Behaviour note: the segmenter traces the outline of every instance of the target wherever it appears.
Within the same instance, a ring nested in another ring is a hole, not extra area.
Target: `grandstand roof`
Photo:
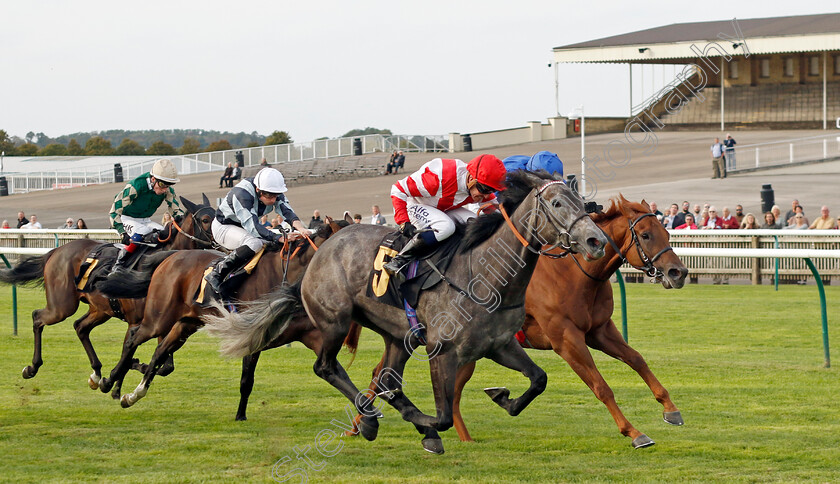
[[[692,43],[701,49],[710,42],[717,42],[727,49],[727,54],[746,54],[745,50],[732,49],[732,44],[739,42],[739,38],[746,42],[750,54],[763,54],[787,52],[809,52],[840,49],[840,13],[737,20],[737,25],[743,36],[738,35],[735,27],[736,19],[728,20],[674,24],[553,48],[555,62],[591,62],[638,63],[653,62],[660,63],[668,58],[673,62],[698,57],[697,53],[691,49]],[[735,40],[722,41],[718,34],[724,34]]]

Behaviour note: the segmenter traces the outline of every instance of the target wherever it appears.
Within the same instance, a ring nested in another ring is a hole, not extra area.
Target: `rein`
[[[185,232],[173,218],[171,223],[177,230],[182,235],[194,242],[199,246],[203,248],[208,248],[221,249],[222,247],[213,240],[211,236],[209,240],[198,238]],[[206,236],[207,233],[196,218],[202,211],[209,210],[216,211],[211,207],[203,207],[194,214],[190,214],[193,221],[193,227],[199,231],[199,235]],[[163,243],[169,240],[172,234],[170,229],[169,237],[164,240],[159,240],[159,242]]]

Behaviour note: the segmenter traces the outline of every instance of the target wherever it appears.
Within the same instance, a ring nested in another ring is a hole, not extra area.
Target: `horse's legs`
[[[473,441],[463,420],[460,409],[460,402],[463,390],[466,384],[471,378],[474,372],[476,366],[476,362],[470,362],[458,369],[456,374],[455,391],[453,403],[453,416],[454,426],[458,434],[461,441],[468,442]]]
[[[379,392],[377,392],[377,379],[386,361],[387,352],[383,354],[383,355],[380,361],[376,366],[372,373],[371,380],[369,387],[370,392],[365,395],[372,401],[376,397],[372,396]],[[358,425],[363,415],[360,413],[356,415],[353,424],[353,428],[344,432],[344,436],[355,436],[359,434]]]
[[[165,377],[172,373],[175,369],[172,355],[169,356],[162,366],[157,371],[155,375]],[[148,368],[148,364],[142,363],[137,359],[133,359],[129,370],[135,370],[145,374]],[[158,345],[162,342],[164,337],[159,335],[158,340]]]
[[[77,311],[79,304],[79,300],[74,291],[75,288],[70,287],[71,291],[60,291],[64,288],[53,288],[47,287],[47,303],[45,308],[33,311],[32,316],[33,320],[34,346],[32,364],[24,368],[22,372],[23,378],[28,379],[34,377],[43,364],[42,355],[42,333],[44,327],[61,322]]]
[[[148,365],[148,367],[141,382],[133,392],[123,395],[120,401],[122,407],[127,408],[131,406],[146,395],[150,385],[160,367],[165,363],[166,359],[182,346],[190,335],[194,333],[197,329],[196,325],[177,321],[163,340],[157,347]]]
[[[683,425],[683,420],[680,411],[671,400],[669,393],[654,375],[641,355],[626,343],[611,319],[608,323],[592,330],[587,336],[587,343],[590,347],[599,350],[612,357],[624,362],[638,373],[649,387],[658,402],[662,404],[664,408],[663,415],[665,422],[674,425]]]
[[[93,390],[98,389],[101,378],[101,369],[102,365],[93,347],[89,337],[91,330],[108,320],[110,316],[97,310],[92,306],[90,306],[88,312],[81,318],[74,322],[74,328],[85,350],[91,364],[93,371],[89,378],[88,383],[89,387]]]
[[[515,399],[509,399],[510,391],[505,387],[488,388],[484,390],[491,398],[495,402],[514,416],[518,415],[528,404],[545,390],[547,379],[546,373],[533,362],[515,338],[511,337],[505,346],[488,355],[492,360],[508,368],[522,372],[530,381],[530,386],[521,396]]]
[[[570,366],[575,372],[587,385],[595,395],[607,408],[618,426],[621,433],[633,439],[632,443],[635,448],[645,447],[655,444],[652,440],[635,428],[623,414],[616,403],[613,392],[598,370],[586,344],[583,333],[579,331],[566,330],[562,342],[555,350]]]
[[[249,397],[253,389],[255,369],[259,359],[261,352],[257,352],[242,358],[242,368],[240,384],[240,400],[237,412],[235,418],[236,421],[243,421],[247,420],[246,411]]]
[[[147,341],[153,337],[153,329],[152,325],[142,323],[138,326],[129,326],[126,335],[123,346],[123,350],[120,359],[107,378],[102,378],[99,388],[105,394],[110,391],[116,382],[121,382],[132,365],[132,358],[138,346]]]

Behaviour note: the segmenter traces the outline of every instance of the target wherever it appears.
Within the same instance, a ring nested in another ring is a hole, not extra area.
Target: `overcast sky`
[[[554,70],[548,67],[553,47],[674,23],[837,12],[837,1],[785,2],[749,1],[703,2],[549,1],[511,0],[394,2],[376,1],[162,1],[124,2],[3,0],[0,4],[0,128],[22,138],[29,130],[53,136],[91,130],[193,128],[267,133],[286,129],[296,141],[339,136],[350,129],[367,127],[387,128],[398,134],[429,134],[464,133],[520,126],[531,120],[543,120],[555,114]],[[560,71],[560,112],[567,113],[576,105],[585,104],[587,115],[627,115],[627,67],[563,65]]]

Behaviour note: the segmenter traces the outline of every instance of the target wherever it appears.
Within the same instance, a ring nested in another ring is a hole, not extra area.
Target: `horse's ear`
[[[349,224],[354,224],[355,222],[353,218],[351,217],[349,212],[345,211],[344,216],[344,220]]]
[[[546,180],[531,172],[526,170],[517,170],[516,172],[519,178],[523,179],[529,186],[534,187],[538,187],[542,185]]]
[[[204,205],[210,207],[211,207],[211,203],[209,199],[206,195],[206,194],[202,192],[203,204]]]
[[[194,203],[182,196],[178,198],[180,198],[182,205],[186,208],[188,212],[192,213],[196,213],[198,209],[198,208]]]
[[[648,212],[652,211],[650,206],[646,201],[645,199],[642,199],[640,203],[641,203],[642,207]]]
[[[628,218],[633,218],[634,213],[628,213],[629,209],[629,201],[624,197],[622,193],[619,193],[617,206],[623,215]]]
[[[326,222],[329,226],[333,234],[335,234],[341,227],[331,218],[332,217],[326,216],[325,220]]]

